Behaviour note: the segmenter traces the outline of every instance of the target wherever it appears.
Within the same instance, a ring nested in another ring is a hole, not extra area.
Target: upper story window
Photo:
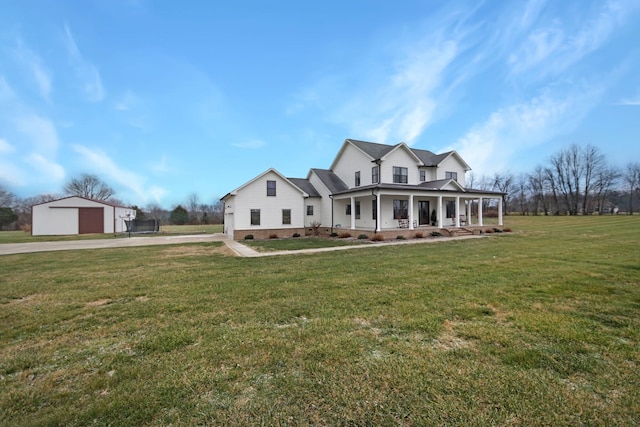
[[[267,196],[276,196],[276,181],[268,180],[267,183]]]
[[[313,210],[314,206],[312,205],[308,205],[307,208],[307,215],[310,216],[314,215],[314,208]]]
[[[456,181],[457,181],[457,172],[446,172],[445,176],[447,180],[448,179],[452,179]]]
[[[379,166],[377,165],[372,167],[372,184],[378,184],[379,182]]]
[[[393,167],[393,182],[396,183],[408,183],[408,169],[405,167]]]
[[[355,174],[355,185],[356,187],[360,186],[360,171],[356,171]]]
[[[419,172],[420,176],[420,180],[421,182],[425,182],[426,180],[426,171],[424,170],[420,170]]]

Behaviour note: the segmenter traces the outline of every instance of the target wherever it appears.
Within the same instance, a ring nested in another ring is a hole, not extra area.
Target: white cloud
[[[42,155],[50,158],[54,157],[59,146],[59,142],[57,132],[53,123],[47,118],[42,117],[35,114],[25,114],[15,119],[15,125],[20,132],[28,137],[38,153]]]
[[[6,154],[15,151],[15,148],[11,145],[5,140],[1,138],[0,139],[0,154]]]
[[[48,102],[52,88],[52,78],[48,69],[43,65],[40,57],[25,45],[23,41],[19,39],[15,50],[13,50],[16,60],[26,68],[27,74],[31,76],[42,97]]]
[[[159,173],[165,173],[169,171],[168,165],[167,163],[167,159],[166,155],[163,155],[159,161],[151,165],[151,168],[154,172]]]
[[[16,186],[16,187],[25,185],[27,181],[25,174],[14,162],[10,162],[0,161],[0,182],[4,182],[11,186]]]
[[[127,90],[115,103],[114,108],[119,111],[128,111],[135,107],[139,103],[139,99],[131,90]]]
[[[150,196],[154,198],[161,194],[163,190],[153,186],[153,195],[143,186],[145,178],[133,172],[124,169],[120,167],[103,151],[89,148],[82,145],[73,145],[72,147],[83,159],[86,166],[99,175],[104,176],[105,181],[111,185],[117,184],[131,192],[136,198],[136,203],[146,203]]]
[[[31,166],[38,170],[40,176],[48,181],[60,182],[65,178],[65,170],[61,165],[49,159],[38,153],[30,153],[26,160]]]
[[[88,100],[92,102],[99,102],[103,100],[105,93],[100,74],[96,66],[85,58],[80,51],[74,38],[68,26],[65,23],[65,44],[73,67],[77,77],[80,81],[79,83]]]

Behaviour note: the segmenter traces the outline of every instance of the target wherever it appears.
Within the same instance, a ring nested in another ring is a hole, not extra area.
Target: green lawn
[[[190,244],[0,256],[0,424],[15,426],[62,425],[509,425],[639,425],[640,416],[640,217],[609,216],[605,217],[507,217],[504,224],[514,231],[481,239],[398,246],[373,245],[359,250],[260,258],[231,258],[218,244]]]
[[[51,241],[85,240],[94,239],[111,239],[128,237],[128,233],[108,234],[67,235],[61,236],[32,236],[29,232],[19,231],[0,231],[0,244],[5,243],[21,243]],[[213,225],[162,225],[159,233],[150,233],[138,234],[145,237],[160,236],[171,234],[209,234],[222,232],[223,225],[219,224]]]

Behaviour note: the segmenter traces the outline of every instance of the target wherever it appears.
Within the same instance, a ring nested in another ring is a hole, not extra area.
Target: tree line
[[[503,200],[503,209],[506,214],[518,212],[524,215],[565,215],[625,213],[632,214],[640,209],[640,162],[630,162],[622,169],[611,166],[602,152],[596,147],[589,145],[582,147],[574,144],[560,150],[551,156],[546,163],[537,165],[531,172],[516,174],[509,172],[479,177],[470,174],[467,183],[468,187],[505,193]]]
[[[121,206],[126,205],[116,197],[116,191],[110,186],[95,175],[85,173],[68,181],[64,186],[61,194],[41,194],[33,197],[19,198],[0,183],[0,230],[29,230],[31,225],[31,206],[69,196],[78,196],[94,200],[104,201]],[[194,192],[193,194],[189,195],[185,203],[174,206],[172,210],[165,209],[156,203],[152,203],[145,207],[134,205],[128,207],[136,210],[136,219],[155,219],[161,224],[173,224],[177,225],[192,224],[222,224],[224,204],[219,200],[209,204],[200,200]]]

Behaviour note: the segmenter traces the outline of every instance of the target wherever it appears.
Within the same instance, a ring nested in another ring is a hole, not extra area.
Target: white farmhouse
[[[119,233],[127,230],[125,222],[135,219],[136,211],[130,208],[118,206],[105,201],[99,201],[77,196],[72,196],[38,204],[32,206],[32,224],[31,231],[32,235],[67,235],[97,233]]]
[[[295,233],[302,235],[320,230],[324,232],[350,230],[352,234],[395,233],[414,233],[419,229],[430,230],[469,229],[483,226],[483,202],[490,200],[498,210],[498,224],[502,225],[502,193],[470,189],[465,187],[465,173],[471,169],[456,151],[436,155],[428,150],[413,149],[404,143],[389,145],[346,139],[329,169],[311,169],[305,178],[287,178],[274,169],[270,169],[224,196],[224,231],[230,237],[239,240],[250,234],[259,239],[272,236],[289,237]]]

